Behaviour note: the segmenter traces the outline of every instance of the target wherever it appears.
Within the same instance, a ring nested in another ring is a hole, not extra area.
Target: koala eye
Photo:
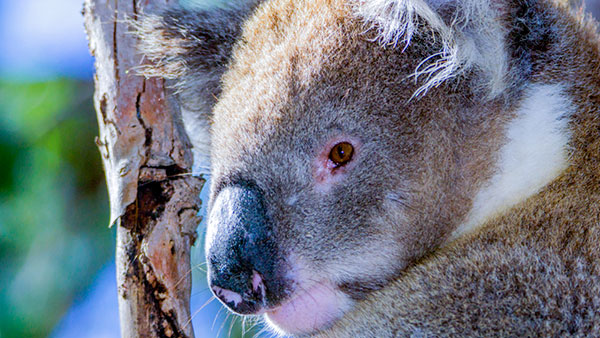
[[[329,155],[329,159],[338,167],[344,165],[350,161],[351,161],[354,152],[354,148],[351,144],[346,142],[342,142],[335,145],[331,150]]]

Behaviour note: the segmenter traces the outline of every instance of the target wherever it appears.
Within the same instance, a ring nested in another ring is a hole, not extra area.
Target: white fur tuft
[[[417,28],[417,18],[420,17],[426,20],[433,30],[442,33],[447,33],[447,27],[436,13],[432,11],[428,4],[422,0],[361,0],[356,8],[359,15],[363,17],[375,27],[379,31],[381,41],[395,46],[401,41],[408,45]],[[441,34],[443,36],[448,34]]]
[[[474,66],[485,74],[485,85],[489,90],[490,97],[495,97],[505,89],[505,75],[507,71],[507,57],[504,46],[504,33],[491,2],[486,0],[356,0],[355,12],[379,32],[379,38],[382,43],[395,46],[400,42],[404,43],[404,48],[408,48],[412,38],[418,28],[418,18],[423,19],[436,36],[441,39],[442,47],[440,51],[428,57],[420,63],[413,75],[417,80],[421,75],[426,77],[425,83],[414,93],[413,97],[423,95],[431,88],[437,87],[450,78],[458,76]],[[457,7],[454,17],[444,19],[436,11],[451,2]]]
[[[572,104],[564,93],[564,87],[557,85],[535,85],[530,88],[515,117],[508,125],[506,131],[507,143],[501,148],[496,173],[475,197],[472,208],[465,222],[453,233],[452,238],[457,238],[466,233],[472,232],[480,226],[487,220],[533,195],[559,175],[568,166],[568,144],[570,137],[570,132],[568,126],[568,116],[573,110]]]

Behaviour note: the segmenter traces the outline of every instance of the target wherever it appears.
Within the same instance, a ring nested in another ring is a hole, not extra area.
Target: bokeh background
[[[82,0],[0,0],[0,338],[17,337],[119,337],[119,330],[114,260],[115,230],[108,228],[108,203],[100,156],[94,143],[97,126],[92,100],[93,60],[89,54],[81,16]],[[240,323],[232,326],[225,320],[228,315],[216,301],[202,307],[210,297],[202,270],[202,249],[198,247],[193,252],[193,268],[194,285],[192,296],[193,323],[197,337],[242,336]],[[587,10],[600,15],[600,0],[587,0]],[[181,0],[206,4],[224,0]],[[246,337],[253,337],[260,327],[247,332]]]

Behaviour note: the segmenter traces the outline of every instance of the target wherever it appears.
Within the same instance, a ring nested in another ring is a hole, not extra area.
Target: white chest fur
[[[527,90],[525,97],[514,119],[506,126],[506,144],[500,149],[495,174],[481,188],[474,199],[472,207],[465,221],[452,234],[452,240],[476,229],[489,219],[531,196],[553,180],[556,176],[566,168],[568,163],[568,153],[567,149],[571,131],[568,128],[568,118],[573,109],[572,103],[564,92],[564,87],[559,85],[534,85]]]

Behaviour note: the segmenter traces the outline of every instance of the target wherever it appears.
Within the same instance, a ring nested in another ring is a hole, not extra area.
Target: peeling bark
[[[166,94],[164,81],[159,79],[146,79],[136,75],[135,68],[142,64],[142,57],[136,53],[136,37],[130,34],[126,19],[134,21],[141,10],[150,11],[152,6],[164,6],[165,1],[142,0],[85,0],[83,13],[91,52],[95,56],[96,76],[95,105],[98,117],[99,135],[96,141],[103,159],[109,193],[111,211],[110,224],[117,224],[117,276],[122,337],[193,337],[189,307],[191,283],[190,262],[190,249],[196,239],[195,229],[199,223],[199,193],[204,181],[191,175],[192,163],[191,146],[183,128],[177,107]]]

